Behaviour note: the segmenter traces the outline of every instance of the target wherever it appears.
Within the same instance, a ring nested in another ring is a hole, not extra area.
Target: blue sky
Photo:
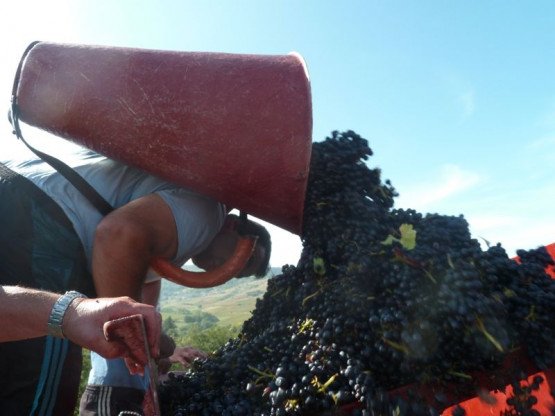
[[[515,250],[555,242],[555,222],[552,214],[555,198],[555,2],[549,1],[356,1],[268,1],[256,0],[216,1],[122,0],[38,1],[22,0],[0,4],[0,24],[4,31],[0,69],[0,94],[7,110],[14,70],[25,47],[33,40],[172,50],[267,54],[283,54],[296,50],[306,59],[311,79],[314,123],[313,140],[322,140],[333,130],[353,129],[368,140],[375,154],[369,165],[381,167],[385,179],[390,179],[401,195],[395,205],[420,211],[466,216],[475,237],[501,243],[512,256]],[[271,226],[275,244],[273,266],[297,262],[301,247],[298,237]],[[3,122],[2,150],[14,143],[7,120]],[[47,138],[42,140],[44,150],[55,149]]]

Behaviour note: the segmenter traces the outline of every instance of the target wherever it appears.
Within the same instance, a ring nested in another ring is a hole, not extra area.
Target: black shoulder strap
[[[92,187],[89,183],[72,168],[60,160],[52,156],[40,151],[32,146],[27,142],[23,138],[20,131],[17,134],[18,128],[14,132],[19,139],[35,154],[59,172],[63,176],[88,199],[93,206],[104,216],[113,211],[113,207],[100,195],[96,189]],[[17,125],[17,120],[13,125]]]
[[[19,124],[19,110],[17,104],[17,91],[19,83],[23,64],[28,53],[38,42],[33,42],[26,49],[19,63],[16,73],[12,90],[10,118],[10,121],[14,129],[13,133],[35,154],[55,169],[80,191],[100,213],[104,216],[113,211],[113,207],[82,177],[72,168],[60,160],[52,156],[38,150],[33,147],[23,138]]]

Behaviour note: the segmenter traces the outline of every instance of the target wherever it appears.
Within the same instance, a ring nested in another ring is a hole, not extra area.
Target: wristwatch
[[[60,338],[64,338],[64,335],[62,331],[62,325],[63,319],[68,308],[73,301],[77,298],[87,298],[86,296],[76,291],[68,291],[57,300],[54,305],[50,314],[48,325],[48,330],[50,335]]]

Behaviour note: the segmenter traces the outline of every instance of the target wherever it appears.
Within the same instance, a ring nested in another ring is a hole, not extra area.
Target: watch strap
[[[51,311],[48,323],[48,330],[50,335],[60,338],[64,338],[64,335],[62,331],[62,325],[63,319],[66,313],[68,308],[71,304],[76,298],[86,298],[86,296],[76,291],[68,291],[57,300],[54,305]]]

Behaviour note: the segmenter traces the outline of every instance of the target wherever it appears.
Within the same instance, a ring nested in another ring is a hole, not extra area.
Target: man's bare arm
[[[92,265],[93,277],[98,296],[106,297],[123,296],[129,296],[140,301],[145,276],[151,260],[155,255],[170,258],[174,256],[177,248],[177,231],[172,213],[168,205],[157,194],[152,194],[133,201],[107,215],[99,224],[96,230],[94,239]]]
[[[71,302],[63,318],[62,325],[62,334],[75,343],[96,352],[107,358],[113,358],[126,356],[128,352],[128,347],[118,342],[107,342],[104,336],[103,328],[104,322],[128,316],[139,314],[143,316],[147,331],[151,354],[157,357],[159,350],[159,343],[161,327],[161,316],[153,306],[137,303],[128,297],[90,299],[78,298]],[[0,342],[15,341],[43,336],[48,334],[48,322],[53,306],[62,294],[16,286],[0,286],[0,312],[3,323],[0,332]]]

